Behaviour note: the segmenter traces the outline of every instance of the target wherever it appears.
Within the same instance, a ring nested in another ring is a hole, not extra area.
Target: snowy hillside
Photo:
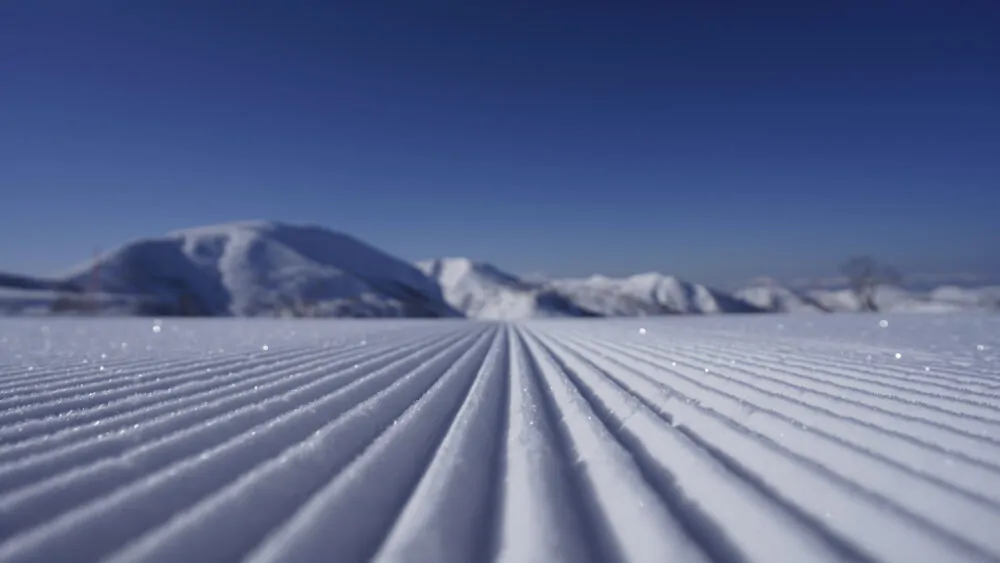
[[[471,318],[486,319],[518,319],[544,317],[567,317],[594,316],[591,312],[577,305],[555,290],[542,284],[526,281],[504,272],[489,264],[477,262],[464,258],[443,258],[418,262],[417,266],[428,276],[439,284],[446,301],[453,307]]]
[[[975,310],[1000,310],[1000,287],[962,288],[955,286],[943,286],[930,291],[917,291],[886,285],[876,289],[875,299],[880,311],[906,313],[942,313]],[[806,312],[856,312],[862,309],[854,293],[848,289],[826,289],[806,291],[796,291],[773,282],[754,285],[735,291],[733,295],[768,311],[797,313]]]
[[[963,288],[955,286],[941,286],[930,292],[929,297],[934,301],[958,306],[962,308],[971,308],[1000,309],[1000,286],[990,286],[975,288]]]
[[[894,286],[880,286],[876,292],[876,302],[880,310],[885,312],[916,313],[941,313],[974,310],[1000,310],[1000,287],[971,288],[961,288],[954,286],[944,286],[928,292],[912,291]],[[806,293],[809,297],[831,312],[855,312],[861,309],[856,297],[849,289],[838,290],[816,290]]]
[[[813,312],[825,312],[829,310],[821,303],[809,296],[776,284],[770,283],[766,284],[760,284],[738,290],[732,295],[764,310],[774,312],[800,313]]]
[[[48,313],[51,309],[51,305],[58,297],[58,293],[48,290],[11,288],[0,286],[0,315],[35,315]]]
[[[549,286],[564,294],[580,306],[604,316],[639,316],[673,314],[701,314],[761,312],[760,308],[723,292],[711,289],[705,286],[684,281],[657,273],[646,273],[624,278],[609,278],[602,276],[594,276],[585,279],[555,280]]]
[[[78,291],[80,288],[64,280],[51,280],[3,272],[0,272],[0,288],[7,290],[46,291]]]
[[[640,316],[674,314],[697,314],[747,312],[758,312],[763,309],[721,292],[656,273],[643,274],[621,279],[615,279],[598,276],[580,280],[549,280],[529,281],[504,272],[490,265],[463,258],[446,258],[417,263],[421,270],[438,282],[448,303],[471,318],[490,319],[520,319],[544,317],[611,316]]]
[[[176,231],[165,236],[133,242],[78,269],[66,279],[83,287],[97,279],[100,291],[151,296],[194,314],[251,316],[283,313],[348,316],[457,316],[456,312],[444,302],[438,287],[413,266],[344,234],[317,227],[291,225],[272,222],[242,222]]]

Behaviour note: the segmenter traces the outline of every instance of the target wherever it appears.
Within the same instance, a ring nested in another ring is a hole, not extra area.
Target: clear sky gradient
[[[351,233],[406,259],[464,255],[516,272],[568,276],[658,271],[729,286],[762,274],[783,278],[832,275],[839,260],[853,253],[871,252],[906,272],[1000,274],[1000,5],[991,0],[938,1],[686,2],[405,1],[5,0],[0,12],[0,270],[38,274],[59,272],[103,248],[182,227],[250,218],[316,223]]]

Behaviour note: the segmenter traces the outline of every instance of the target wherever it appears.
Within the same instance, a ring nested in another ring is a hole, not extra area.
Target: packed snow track
[[[0,321],[0,562],[405,562],[462,563],[607,562],[959,562],[1000,560],[1000,317],[983,314],[932,316],[827,315],[540,321],[512,324],[459,321],[28,319]]]

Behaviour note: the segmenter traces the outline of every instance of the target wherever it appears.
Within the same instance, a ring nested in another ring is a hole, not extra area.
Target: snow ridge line
[[[993,471],[1000,471],[1000,450],[991,449],[992,441],[979,435],[912,415],[893,412],[847,399],[827,392],[819,391],[755,372],[723,366],[707,368],[695,358],[687,361],[679,354],[668,356],[662,353],[637,351],[608,342],[607,346],[621,352],[638,361],[660,366],[668,360],[671,366],[668,372],[711,380],[713,389],[731,388],[736,395],[763,395],[806,408],[812,414],[824,413],[868,427],[879,432],[890,434],[979,465]],[[777,391],[776,387],[792,387],[795,396]],[[780,368],[775,367],[768,373],[780,373]],[[742,373],[734,376],[733,371]],[[762,388],[762,379],[766,382]]]
[[[23,377],[28,382],[18,387],[3,387],[13,378],[0,378],[0,388],[5,398],[0,401],[0,410],[8,410],[7,404],[26,399],[30,399],[37,395],[42,399],[49,400],[71,396],[74,392],[81,395],[90,395],[105,388],[112,389],[123,388],[118,383],[136,379],[138,383],[155,380],[166,382],[177,377],[183,378],[209,369],[226,368],[238,370],[255,368],[325,354],[329,346],[296,346],[289,348],[278,348],[264,352],[258,348],[248,355],[246,351],[235,353],[231,352],[198,359],[173,359],[169,361],[133,361],[124,365],[115,365],[107,360],[87,360],[85,366],[75,365],[75,371],[51,374],[47,369],[33,369]],[[414,333],[403,333],[395,338],[377,332],[370,335],[362,334],[350,340],[351,344],[334,346],[340,352],[346,352],[353,348],[386,345],[413,337]],[[434,335],[437,331],[428,331],[425,335]],[[143,369],[152,365],[154,369]]]
[[[494,485],[503,481],[502,457],[507,425],[504,410],[509,404],[508,374],[510,363],[510,328],[498,327],[497,335],[462,406],[451,422],[448,431],[427,467],[426,471],[406,503],[372,561],[381,563],[417,561],[433,561],[437,563],[460,563],[489,560],[496,546],[500,512],[500,488]],[[427,530],[426,522],[438,522],[434,528]]]
[[[123,369],[139,370],[154,366],[162,365],[163,359],[134,354],[126,348],[113,349],[109,347],[110,355],[105,352],[103,358],[95,351],[93,355],[62,361],[36,354],[20,357],[20,363],[6,365],[0,368],[0,392],[19,387],[31,388],[35,382],[43,385],[67,377],[71,379],[92,374],[94,365],[103,365],[110,370]],[[179,365],[196,363],[205,359],[172,358],[170,362]]]
[[[339,546],[337,559],[346,563],[360,563],[371,560],[393,524],[398,521],[415,489],[427,474],[431,463],[463,403],[468,401],[475,381],[495,365],[502,336],[499,328],[493,328],[484,334],[482,339],[444,372],[426,392],[410,404],[400,416],[359,455],[312,497],[262,545],[245,559],[249,563],[319,560],[325,556],[331,544]],[[361,515],[354,508],[363,502],[371,511]]]
[[[889,387],[897,386],[901,389],[919,392],[919,388],[909,387],[909,384],[940,389],[962,396],[979,397],[983,399],[997,401],[1000,397],[1000,383],[986,378],[970,378],[967,373],[947,371],[937,367],[932,370],[930,364],[921,370],[897,367],[887,361],[873,365],[871,362],[861,362],[849,359],[838,361],[815,354],[804,355],[800,353],[777,355],[766,353],[754,353],[736,346],[724,348],[716,346],[700,345],[694,349],[700,353],[705,353],[705,357],[721,361],[728,359],[740,362],[750,362],[771,365],[776,362],[786,365],[810,370],[814,372],[845,376],[862,381],[876,382],[883,379]],[[1000,403],[985,403],[1000,411]],[[979,386],[987,391],[972,389]]]
[[[781,512],[791,507],[781,504],[779,498],[758,487],[758,483],[723,477],[721,469],[699,442],[687,443],[688,433],[667,413],[650,407],[642,397],[633,393],[578,352],[549,337],[538,335],[537,339],[586,397],[604,423],[632,453],[647,479],[654,485],[677,516],[715,561],[742,561],[766,558],[793,563],[799,561],[841,561],[844,557],[859,562],[868,560],[859,551],[823,534],[798,513],[791,517]],[[786,532],[790,529],[801,528],[777,558],[769,551],[767,531]],[[739,529],[739,521],[746,518],[753,518],[758,521],[756,530]],[[705,480],[704,474],[719,475],[719,479]],[[685,498],[693,493],[696,498]]]
[[[21,557],[34,558],[40,548],[46,561],[77,561],[111,548],[112,540],[120,542],[133,538],[141,531],[171,514],[176,508],[201,496],[310,435],[358,403],[423,374],[435,375],[433,371],[457,358],[478,335],[468,333],[369,373],[345,373],[348,381],[334,390],[321,389],[293,400],[275,401],[269,409],[250,408],[232,413],[223,421],[189,428],[136,448],[117,458],[111,458],[74,469],[0,497],[0,532],[23,532],[0,545],[0,561],[16,561]],[[94,541],[93,528],[101,529],[105,542]],[[115,515],[128,513],[131,506],[132,518],[123,522]]]
[[[550,561],[554,563],[598,563],[601,549],[584,516],[583,505],[572,484],[571,471],[572,461],[556,430],[532,366],[528,362],[518,330],[513,326],[508,329],[509,383],[506,436],[503,452],[503,479],[500,485],[500,515],[497,528],[497,549],[493,560],[497,563],[520,563],[524,561]]]
[[[54,389],[61,385],[83,384],[96,381],[100,382],[109,380],[109,375],[136,374],[151,370],[161,373],[182,373],[201,367],[210,367],[218,363],[226,363],[272,361],[288,358],[323,348],[322,346],[297,344],[290,347],[275,348],[264,354],[259,344],[255,347],[241,346],[234,350],[223,351],[201,350],[199,356],[192,358],[187,355],[165,358],[147,357],[147,351],[129,351],[125,357],[121,357],[121,350],[114,350],[109,354],[88,353],[84,358],[64,367],[58,368],[44,362],[22,367],[17,374],[0,375],[0,391],[18,393],[35,389]],[[171,342],[168,335],[163,344],[157,345],[170,349]],[[365,338],[362,333],[350,341],[357,342]],[[99,370],[101,366],[105,368],[103,372]]]
[[[43,392],[60,388],[64,386],[82,385],[92,382],[103,382],[108,380],[108,374],[117,375],[130,372],[139,373],[146,370],[165,369],[163,360],[144,358],[107,358],[101,359],[99,355],[96,360],[76,361],[71,365],[61,368],[57,368],[51,365],[40,367],[33,365],[18,368],[7,373],[0,373],[0,391],[6,396],[15,396],[21,393],[36,391]],[[169,369],[178,368],[183,369],[207,362],[204,357],[194,359],[175,359],[168,362]],[[211,357],[212,361],[225,357],[220,354],[219,358]],[[102,365],[105,369],[102,373],[99,369]]]
[[[56,364],[49,356],[35,354],[20,361],[34,360],[25,365],[0,366],[0,393],[8,397],[25,391],[48,389],[50,385],[71,385],[107,381],[109,375],[136,374],[152,369],[167,371],[197,370],[198,366],[211,367],[215,363],[271,361],[286,358],[292,358],[318,350],[334,348],[346,348],[345,343],[367,341],[369,345],[404,340],[419,334],[428,336],[461,329],[453,323],[440,323],[439,327],[424,325],[421,330],[414,331],[414,327],[405,325],[381,326],[359,330],[357,325],[349,328],[332,340],[306,339],[307,343],[294,341],[292,346],[277,346],[263,354],[259,345],[251,347],[245,344],[227,347],[227,351],[214,350],[210,348],[197,350],[203,357],[189,358],[187,354],[176,357],[164,358],[150,351],[128,349],[128,354],[122,357],[122,348],[110,350],[111,354],[99,354],[100,348],[75,361]],[[170,352],[172,341],[166,340],[159,346]],[[134,337],[134,331],[129,330],[126,334]],[[148,331],[149,327],[143,323],[143,330]],[[102,366],[106,369],[102,372],[98,369]],[[314,331],[320,335],[324,331]]]
[[[16,461],[0,464],[0,493],[14,487],[10,481],[19,474],[32,482],[64,465],[72,466],[121,453],[140,442],[149,443],[170,434],[203,424],[209,424],[249,407],[258,410],[278,399],[286,403],[285,396],[296,396],[313,389],[335,389],[349,381],[338,375],[345,372],[363,373],[383,367],[425,348],[427,342],[419,341],[414,344],[400,347],[392,351],[376,350],[369,353],[343,358],[339,354],[332,356],[333,362],[294,366],[298,371],[294,373],[287,370],[268,375],[270,381],[263,381],[256,377],[227,386],[219,391],[190,395],[156,403],[150,408],[102,419],[99,425],[92,424],[44,436],[36,442],[26,444],[47,448],[33,456],[23,442],[9,448]],[[27,483],[22,480],[15,486],[23,486]]]
[[[246,384],[258,377],[268,379],[298,370],[309,370],[335,362],[357,361],[382,350],[391,349],[387,346],[379,347],[360,346],[343,350],[314,352],[291,359],[257,365],[232,367],[223,363],[220,369],[195,373],[189,383],[150,392],[128,394],[118,400],[105,402],[95,401],[93,405],[38,419],[28,419],[0,430],[0,440],[7,444],[14,444],[42,436],[49,438],[56,432],[74,430],[101,421],[101,426],[107,426],[104,422],[136,412],[151,409],[170,412],[170,408],[195,396],[203,396],[216,393],[219,388],[224,390],[231,383]]]
[[[693,396],[699,396],[702,388],[715,394],[739,400],[741,407],[747,409],[749,415],[759,411],[769,413],[785,420],[794,427],[801,428],[845,446],[868,458],[891,464],[899,470],[928,480],[996,509],[1000,509],[996,487],[975,492],[965,488],[969,482],[996,480],[1000,475],[997,468],[970,458],[964,458],[959,453],[938,448],[932,444],[921,442],[909,435],[889,432],[878,426],[858,419],[839,416],[829,410],[804,403],[797,399],[765,390],[760,390],[735,378],[720,375],[721,370],[703,372],[679,362],[671,362],[671,367],[666,372],[667,376],[656,380],[675,387],[682,381],[694,384]],[[859,430],[868,433],[887,434],[897,439],[890,441],[867,438],[873,444],[879,444],[881,452],[876,452],[873,447],[849,438]],[[942,479],[942,475],[920,469],[942,461],[955,470],[957,479]],[[639,355],[623,351],[626,358],[646,364],[657,370],[666,370],[661,365]],[[836,431],[846,422],[855,432]],[[931,451],[921,451],[907,446],[911,443]],[[724,384],[720,386],[717,379],[722,379]],[[717,384],[708,383],[706,378]],[[603,344],[609,348],[613,344]],[[753,389],[752,393],[743,390]]]
[[[344,478],[345,473],[367,456],[385,436],[403,427],[406,414],[448,418],[448,410],[435,409],[434,397],[440,397],[442,388],[452,391],[445,382],[449,375],[468,376],[468,368],[489,351],[489,331],[478,331],[473,340],[464,340],[465,348],[451,348],[452,352],[424,363],[380,392],[354,405],[302,442],[296,443],[281,453],[201,499],[160,528],[151,530],[112,557],[111,561],[185,561],[191,558],[213,561],[247,560],[248,553],[265,551],[289,531],[303,531],[296,523],[302,519],[301,514],[323,498],[323,491]],[[271,509],[249,522],[234,520],[232,514],[245,510],[253,511],[257,506],[267,506]],[[338,562],[352,548],[365,538],[350,536],[338,544]],[[376,479],[374,493],[377,497],[386,486],[391,489],[395,484],[385,479]],[[368,512],[358,512],[355,502],[347,519],[366,519]],[[386,512],[371,510],[371,518],[386,518]],[[326,529],[320,535],[320,541],[329,540],[333,531]],[[324,541],[320,559],[329,552],[330,541]],[[385,468],[408,467],[398,461]],[[295,479],[293,486],[286,484],[290,472]],[[413,445],[420,446],[427,442],[413,440]],[[285,560],[317,560],[291,557]]]
[[[912,408],[933,411],[932,415],[941,415],[958,419],[971,420],[992,426],[994,430],[1000,429],[1000,410],[991,405],[971,399],[969,395],[964,398],[916,390],[902,386],[876,381],[856,375],[847,375],[838,371],[815,368],[806,369],[787,362],[782,362],[778,365],[782,374],[818,389],[826,389],[831,393],[862,397],[858,401],[868,403],[873,402],[885,405],[887,409],[896,408]],[[745,367],[765,368],[771,365],[753,360],[745,360],[739,364]],[[716,357],[699,354],[698,357],[703,361],[708,360],[723,366]],[[632,346],[638,349],[643,349],[663,354],[661,350],[646,346]],[[960,412],[953,409],[956,405],[966,412]],[[826,377],[818,377],[812,374],[821,374]]]
[[[520,329],[519,336],[523,343],[526,357],[546,400],[548,414],[573,461],[571,476],[581,497],[604,554],[601,560],[656,561],[711,561],[702,544],[692,539],[684,524],[674,517],[631,459],[631,454],[594,415],[588,403],[551,358],[543,354],[527,329]]]
[[[946,491],[919,485],[917,481],[903,479],[908,473],[881,469],[863,461],[872,455],[859,451],[862,456],[839,457],[849,452],[841,446],[832,449],[819,447],[814,438],[819,430],[799,424],[765,408],[753,405],[748,409],[743,397],[721,392],[651,361],[627,355],[615,350],[610,343],[591,343],[587,346],[575,346],[583,355],[627,386],[636,389],[646,389],[638,395],[680,425],[691,427],[690,421],[708,414],[728,426],[735,425],[745,437],[761,433],[759,444],[777,448],[786,461],[796,460],[807,472],[795,471],[800,482],[812,481],[814,488],[841,490],[836,494],[868,499],[864,504],[841,502],[855,517],[841,524],[852,528],[861,522],[876,517],[871,511],[890,507],[905,522],[924,528],[931,536],[918,538],[927,542],[932,535],[974,554],[995,553],[1000,550],[994,531],[1000,512],[994,508],[995,503],[974,495],[963,495],[968,501],[941,495]],[[943,545],[931,543],[911,552],[916,540],[910,539],[905,560],[932,561],[947,554],[955,560],[956,555]],[[888,560],[902,560],[898,541],[880,545],[894,534],[888,533],[875,537]],[[936,502],[926,497],[933,496],[938,501],[947,503],[955,516],[943,521],[928,509]],[[830,521],[830,510],[821,506],[809,509],[818,511],[817,521]],[[812,501],[813,491],[802,491],[808,503],[796,502],[805,508]],[[720,450],[732,452],[738,448],[728,440]],[[877,493],[866,488],[874,485],[890,494]],[[864,529],[854,529],[846,536],[863,535]],[[883,532],[888,525],[899,526],[901,521],[883,522]],[[907,535],[905,526],[893,531],[903,537]],[[753,472],[765,477],[771,477],[766,469]],[[759,451],[750,461],[756,462],[764,457]],[[780,425],[774,426],[768,419],[773,417]],[[921,495],[912,495],[913,490],[921,490]],[[791,488],[786,483],[777,490]]]
[[[129,395],[138,392],[168,388],[201,378],[203,374],[220,369],[227,369],[237,372],[252,370],[280,369],[284,365],[306,362],[310,359],[324,356],[325,350],[303,350],[282,351],[250,359],[240,356],[233,358],[218,358],[211,361],[173,362],[154,370],[135,372],[111,372],[115,377],[109,377],[103,372],[108,372],[107,366],[96,365],[91,368],[92,377],[90,381],[85,381],[81,378],[65,377],[55,385],[37,388],[21,393],[5,393],[6,398],[0,401],[0,407],[4,412],[13,410],[17,418],[29,418],[28,407],[36,408],[54,404],[58,407],[66,406],[65,400],[83,398],[93,402],[104,403],[106,398],[114,398],[113,393]],[[364,349],[367,345],[357,344],[337,351],[345,353],[358,348]]]
[[[690,561],[708,563],[1000,561],[1000,445],[990,432],[992,408],[965,381],[1000,382],[988,351],[949,372],[905,371],[946,358],[947,350],[925,349],[920,359],[885,365],[837,360],[826,347],[811,351],[803,339],[740,328],[719,331],[731,319],[645,319],[622,321],[441,322],[437,323],[267,321],[248,323],[188,323],[172,337],[179,348],[133,352],[138,371],[50,370],[40,359],[32,372],[3,371],[5,361],[25,362],[23,356],[0,357],[0,387],[7,372],[19,381],[17,394],[0,393],[11,419],[0,423],[0,561],[196,563],[318,561],[401,563],[405,561],[518,563],[529,560],[574,563]],[[69,324],[52,334],[53,347],[69,341],[81,332]],[[973,342],[994,346],[995,336],[977,333]],[[139,378],[139,372],[160,374],[158,383]],[[192,356],[202,338],[211,346]],[[232,336],[217,331],[238,325]],[[31,373],[43,374],[33,387]]]
[[[401,346],[409,346],[405,340],[401,342],[376,344],[363,343],[356,345],[330,349],[323,348],[282,358],[276,361],[258,364],[247,364],[236,358],[213,369],[200,366],[195,371],[195,382],[205,384],[204,392],[210,393],[213,385],[230,381],[247,381],[250,376],[265,375],[318,366],[333,360],[337,361],[363,357]],[[169,388],[159,392],[131,395],[125,400],[108,403],[99,403],[90,408],[66,410],[48,418],[24,420],[16,424],[0,427],[0,444],[10,444],[25,440],[37,434],[48,435],[63,428],[71,428],[108,417],[117,409],[121,414],[146,408],[150,405],[164,404],[170,394],[177,393],[177,389]],[[199,387],[189,385],[179,390],[192,389],[198,392]],[[140,374],[134,377],[145,379],[147,374]],[[431,341],[436,337],[424,337]]]

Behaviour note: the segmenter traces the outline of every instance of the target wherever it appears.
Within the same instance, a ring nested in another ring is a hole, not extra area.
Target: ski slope
[[[757,316],[603,320],[559,319],[510,324],[451,320],[336,321],[294,320],[0,319],[0,562],[403,562],[768,562],[967,562],[1000,560],[1000,316],[946,315]]]

